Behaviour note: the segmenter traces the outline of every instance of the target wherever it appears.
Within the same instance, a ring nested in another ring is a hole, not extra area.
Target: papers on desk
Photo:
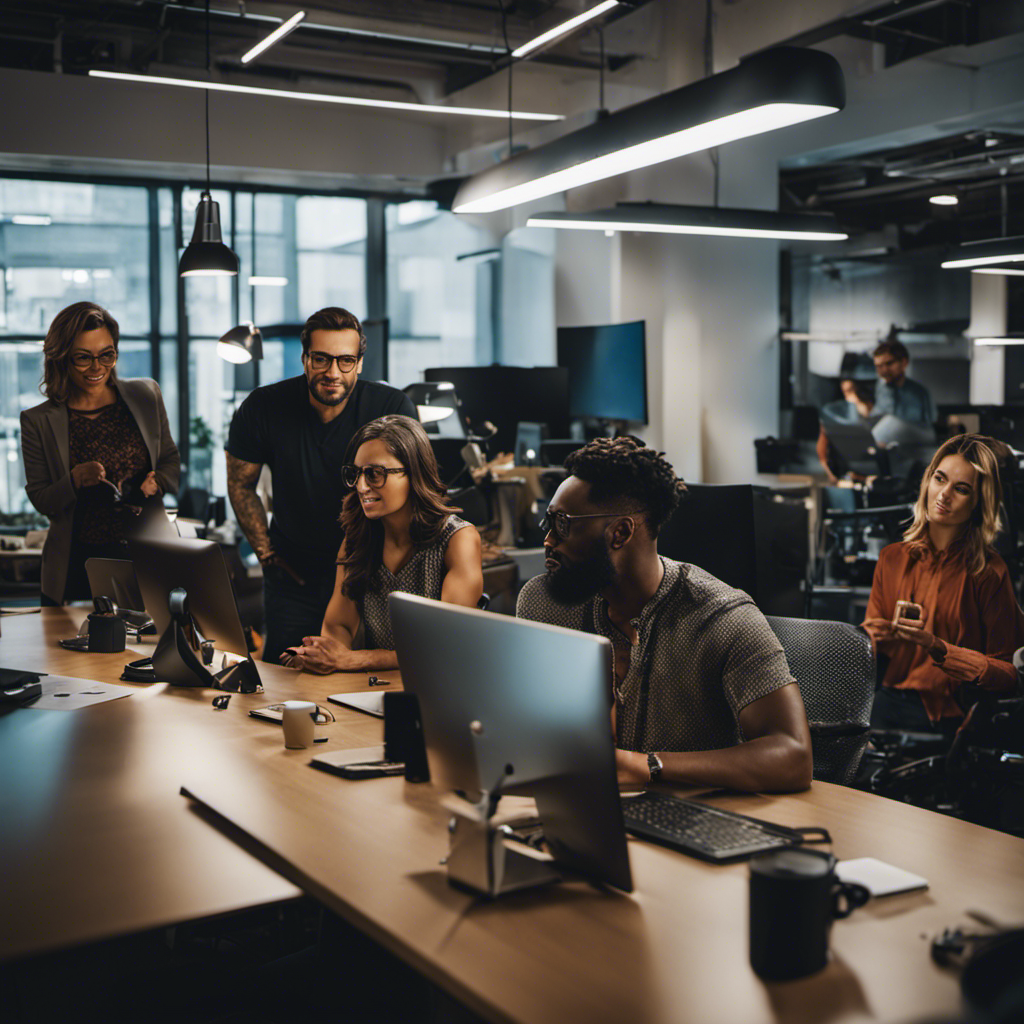
[[[128,696],[137,691],[130,687],[63,676],[46,675],[41,678],[42,690],[41,696],[27,707],[33,710],[75,710]]]
[[[349,693],[340,693],[329,695],[328,700],[337,704],[357,710],[373,716],[383,718],[384,714],[383,702],[384,694],[380,692],[353,692]]]

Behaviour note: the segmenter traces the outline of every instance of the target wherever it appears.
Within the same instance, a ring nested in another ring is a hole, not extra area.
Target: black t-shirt
[[[273,476],[274,513],[269,535],[274,549],[300,572],[334,571],[334,563],[343,537],[338,518],[345,490],[340,474],[349,442],[360,426],[392,412],[416,418],[414,405],[403,392],[384,384],[358,379],[343,411],[333,421],[323,423],[310,403],[307,382],[303,375],[255,389],[233,415],[225,450],[234,457],[247,462],[268,465]]]

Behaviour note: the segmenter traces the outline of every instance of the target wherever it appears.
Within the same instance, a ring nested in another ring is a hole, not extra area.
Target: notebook
[[[384,714],[383,702],[384,692],[353,692],[332,694],[328,696],[328,700],[334,703],[360,711],[373,716],[383,718]]]

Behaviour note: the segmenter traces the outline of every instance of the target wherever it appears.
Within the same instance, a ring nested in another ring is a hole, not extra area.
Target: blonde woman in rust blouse
[[[116,375],[119,335],[118,323],[107,311],[91,302],[78,302],[62,310],[53,320],[44,342],[44,373],[42,387],[48,401],[21,413],[22,445],[28,497],[36,509],[51,519],[43,551],[41,581],[43,605],[90,597],[84,562],[90,557],[126,557],[125,531],[133,508],[160,500],[162,493],[177,491],[180,461],[158,385],[152,379],[121,380]]]
[[[956,696],[963,684],[973,684],[997,694],[1013,692],[1018,682],[1012,662],[1014,651],[1024,643],[1024,625],[1006,565],[991,545],[1001,528],[1000,513],[1001,491],[997,463],[990,438],[969,434],[950,439],[939,448],[923,477],[912,524],[901,542],[884,548],[878,561],[864,626],[875,642],[877,652],[889,658],[881,689],[876,694],[871,723],[875,727],[953,733],[964,715]]]

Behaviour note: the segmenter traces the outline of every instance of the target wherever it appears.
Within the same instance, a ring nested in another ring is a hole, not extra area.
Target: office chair
[[[788,663],[801,691],[810,725],[814,764],[813,779],[848,785],[852,784],[869,738],[870,714],[875,687],[875,660],[870,638],[861,628],[848,623],[767,616],[767,621],[783,647]]]

